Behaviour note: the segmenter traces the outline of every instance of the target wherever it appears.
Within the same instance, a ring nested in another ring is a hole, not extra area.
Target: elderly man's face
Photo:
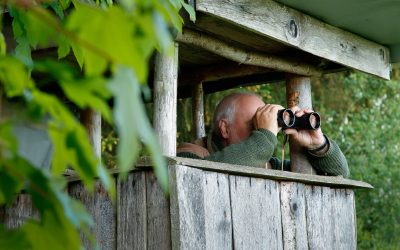
[[[228,145],[238,143],[246,139],[250,136],[251,132],[253,129],[253,117],[259,107],[266,105],[261,99],[256,96],[241,96],[239,100],[237,101],[236,106],[236,112],[234,120],[230,127],[230,131],[228,141]]]

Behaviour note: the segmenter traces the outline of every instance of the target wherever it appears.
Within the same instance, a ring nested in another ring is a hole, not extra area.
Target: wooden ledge
[[[292,172],[275,170],[251,167],[239,165],[235,165],[223,163],[218,163],[209,161],[177,157],[169,158],[176,160],[175,165],[183,165],[205,170],[209,171],[225,173],[236,175],[244,176],[257,177],[281,181],[293,181],[308,184],[321,186],[338,187],[356,189],[363,188],[372,189],[373,186],[365,182],[348,179],[341,177],[329,176],[313,175],[296,173]]]
[[[302,183],[319,186],[323,186],[356,189],[372,189],[373,186],[365,182],[348,179],[341,177],[315,175],[303,174],[285,171],[274,170],[238,165],[194,159],[179,157],[166,157],[167,163],[170,166],[182,165],[213,172],[225,173],[234,175],[243,176],[255,177],[281,181],[290,181]],[[137,171],[150,170],[153,164],[150,157],[142,157],[136,164],[136,168],[131,171]],[[67,176],[67,181],[71,182],[80,180],[79,176],[72,170],[68,170]],[[113,175],[120,173],[120,169],[116,168],[108,171]]]

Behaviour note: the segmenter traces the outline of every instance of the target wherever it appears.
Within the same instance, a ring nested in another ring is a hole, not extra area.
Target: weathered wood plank
[[[169,156],[176,156],[176,133],[177,97],[178,62],[178,45],[175,43],[173,56],[169,57],[165,55],[157,54],[155,62],[154,91],[154,111],[153,118],[154,128],[160,142],[163,154]]]
[[[338,187],[361,188],[374,188],[369,184],[364,182],[347,179],[341,177],[337,177],[314,175],[302,174],[284,171],[275,170],[237,165],[222,163],[220,163],[202,160],[185,158],[181,157],[176,157],[172,158],[169,158],[171,162],[175,160],[177,164],[189,166],[205,170],[232,174],[242,176],[249,176],[284,181],[294,181],[308,184],[326,186]]]
[[[192,95],[192,118],[193,122],[192,122],[194,134],[194,136],[196,139],[204,137],[206,135],[205,131],[204,118],[204,107],[203,94],[203,90],[202,83],[200,82],[193,86]]]
[[[170,208],[170,203],[168,198],[166,197],[153,172],[148,171],[146,174],[146,195],[147,209],[147,249],[156,250],[163,249],[167,250],[171,249],[171,231]]]
[[[33,208],[32,201],[30,195],[26,194],[19,194],[10,207],[0,207],[0,223],[4,224],[7,229],[13,229],[18,228],[23,225],[26,220],[32,218],[38,218],[39,214],[37,210]]]
[[[234,244],[234,249],[283,249],[282,240],[282,232],[279,193],[279,187],[278,182],[258,178],[254,178],[235,176],[230,176],[230,186],[233,230]]]
[[[94,235],[97,242],[101,249],[116,249],[116,222],[115,218],[116,214],[115,208],[105,188],[97,180],[94,190],[93,194],[91,194],[87,191],[82,183],[78,182],[70,183],[68,189],[69,194],[83,203],[86,207],[88,211],[91,215],[94,222],[94,226],[90,230]],[[88,239],[81,234],[83,246],[87,249],[92,249],[91,244]]]
[[[356,225],[355,218],[354,197],[354,193],[352,190],[344,189],[331,189],[332,204],[333,226],[334,230],[333,239],[333,249],[350,249],[348,250],[356,249]]]
[[[204,176],[202,170],[192,168],[184,166],[177,165],[169,168],[170,172],[171,208],[172,246],[173,249],[206,249],[204,197],[204,191],[203,187],[204,183]]]
[[[289,59],[289,57],[282,57],[272,54],[260,53],[239,48],[221,40],[219,40],[207,34],[192,30],[184,29],[183,32],[176,37],[177,42],[188,44],[199,47],[239,63],[256,66],[260,66],[276,70],[295,74],[313,76],[318,76],[322,75],[322,70],[310,64],[307,64],[299,60]]]
[[[297,106],[301,108],[307,108],[312,109],[311,83],[310,77],[300,76],[296,75],[288,74],[286,80],[286,97],[288,108],[293,108],[291,107]],[[315,174],[316,172],[311,165],[308,160],[303,148],[297,143],[292,141],[289,136],[290,155],[291,165],[291,171],[299,173]]]
[[[125,181],[118,179],[117,186],[117,226],[116,224],[117,232],[117,250],[132,249],[136,249],[138,250],[147,248],[147,223],[146,200],[146,188],[145,171],[130,173]]]
[[[306,206],[305,199],[304,191],[305,187],[304,184],[291,182],[281,182],[280,190],[281,192],[281,207],[282,221],[283,239],[284,249],[308,249],[308,245],[306,225],[305,204]]]
[[[196,0],[196,10],[222,19],[243,28],[276,40],[312,54],[341,64],[350,67],[388,79],[390,78],[389,50],[385,47],[351,33],[327,24],[309,16],[271,0]]]
[[[305,192],[306,208],[307,233],[308,245],[309,249],[333,249],[333,237],[334,235],[333,220],[338,218],[333,218],[332,209],[332,204],[331,189],[327,187],[306,186]]]
[[[229,179],[227,174],[215,173],[204,171],[205,178],[204,189],[204,199],[205,223],[206,249],[216,249],[220,250],[227,249],[233,249],[232,234],[232,227],[230,201]]]
[[[83,125],[84,125],[86,129],[92,146],[95,153],[98,157],[101,157],[101,115],[100,113],[88,108],[88,109],[83,110],[81,113],[81,121]]]

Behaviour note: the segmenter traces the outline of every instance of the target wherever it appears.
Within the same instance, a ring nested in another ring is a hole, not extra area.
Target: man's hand
[[[255,129],[259,129],[261,128],[266,129],[270,131],[276,135],[281,130],[278,126],[277,118],[277,114],[280,109],[284,109],[282,106],[273,104],[267,104],[264,106],[262,106],[257,109],[256,113],[253,118],[253,121]]]
[[[306,130],[286,129],[285,132],[286,134],[290,135],[290,139],[301,146],[302,146],[309,150],[315,149],[319,147],[324,144],[326,139],[325,138],[322,132],[321,128],[319,128],[315,130]],[[311,113],[314,111],[310,109],[300,109],[300,108],[296,106],[290,109],[295,113],[296,117],[300,117],[304,115],[305,114]],[[326,152],[326,148],[322,149],[321,148],[322,153]]]

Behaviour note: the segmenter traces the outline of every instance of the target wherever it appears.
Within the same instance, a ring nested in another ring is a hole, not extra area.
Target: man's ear
[[[229,137],[229,124],[227,120],[225,119],[221,119],[218,124],[219,131],[222,138],[224,139],[228,139]]]

